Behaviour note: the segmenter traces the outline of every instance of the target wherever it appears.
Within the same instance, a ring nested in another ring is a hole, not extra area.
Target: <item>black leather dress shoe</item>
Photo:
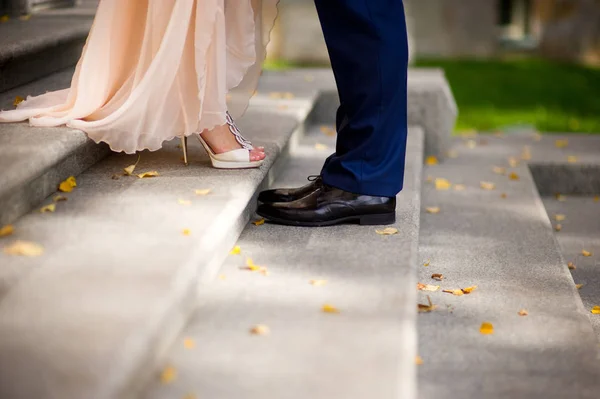
[[[309,176],[308,179],[310,183],[300,188],[280,189],[262,191],[258,197],[258,201],[264,203],[291,202],[303,198],[317,190],[323,185],[321,176]]]
[[[257,213],[271,222],[288,225],[313,227],[334,225],[344,223],[358,223],[362,225],[377,225],[394,224],[395,218],[396,198],[363,195],[355,194],[323,184],[321,187],[304,197],[294,201],[263,204],[258,207]]]

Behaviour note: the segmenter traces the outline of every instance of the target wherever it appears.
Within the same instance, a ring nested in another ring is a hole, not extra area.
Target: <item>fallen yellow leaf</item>
[[[329,147],[326,145],[320,143],[316,143],[315,145],[315,149],[319,151],[323,151],[328,150]]]
[[[14,101],[13,104],[16,107],[17,106],[25,100],[24,98],[20,96],[16,96]]]
[[[252,259],[251,258],[247,258],[246,263],[246,270],[249,270],[253,272],[259,272],[265,275],[269,275],[266,267],[255,265]]]
[[[472,287],[463,288],[462,290],[464,294],[469,294],[473,292],[473,291],[477,289],[477,286],[470,286]]]
[[[326,125],[322,125],[320,128],[321,132],[327,136],[333,137],[336,136],[337,133],[335,129],[331,127]]]
[[[510,181],[511,180],[515,180],[514,181],[520,180],[520,178],[518,174],[514,172],[511,172],[509,176]]]
[[[585,257],[591,257],[593,254],[590,252],[586,250],[582,250],[582,255]]]
[[[252,335],[262,335],[260,336],[269,335],[270,333],[270,329],[268,326],[264,325],[257,325],[253,327],[252,327],[250,331]]]
[[[499,196],[503,199],[506,199],[508,197],[506,193],[503,193]]]
[[[172,366],[168,366],[163,369],[163,370],[160,375],[160,380],[162,384],[169,384],[176,380],[177,378],[177,369]]]
[[[339,309],[338,309],[334,306],[330,304],[326,304],[322,306],[322,311],[326,313],[340,313]]]
[[[426,209],[427,213],[433,214],[437,214],[440,213],[441,210],[440,207],[427,207]]]
[[[193,349],[196,347],[196,343],[194,339],[189,337],[184,339],[184,347],[187,349]]]
[[[424,262],[423,266],[427,267],[430,266],[430,260],[428,260]]]
[[[562,229],[562,224],[557,224],[554,229],[556,230],[554,231],[560,232]]]
[[[53,198],[53,200],[55,203],[60,202],[67,201],[68,199],[69,198],[59,195],[55,195]]]
[[[444,278],[443,274],[435,273],[436,274],[432,274],[431,278],[438,281],[442,281]]]
[[[314,286],[323,286],[327,284],[329,282],[326,280],[312,279],[314,280],[310,280],[310,284]]]
[[[578,157],[574,156],[568,156],[567,158],[567,162],[570,163],[577,163],[578,161]]]
[[[5,23],[9,21],[10,19],[11,18],[7,15],[2,15],[4,16],[0,16],[0,23]]]
[[[274,99],[282,99],[283,95],[282,93],[278,92],[273,92],[269,93],[269,98]]]
[[[422,365],[423,363],[423,361],[421,357],[417,355],[415,359],[415,364],[418,365]]]
[[[198,399],[198,398],[195,394],[191,393],[186,394],[183,398],[184,399]]]
[[[14,226],[12,225],[6,225],[1,228],[0,229],[0,237],[3,237],[11,235],[14,233]]]
[[[71,176],[59,184],[59,190],[62,192],[68,192],[66,193],[72,192],[75,187],[77,187],[77,184],[75,176]]]
[[[417,283],[417,289],[423,291],[428,291],[433,292],[437,291],[440,287],[441,286],[425,284],[421,283]]]
[[[560,139],[555,141],[555,146],[558,148],[564,148],[568,146],[568,139]]]
[[[576,269],[576,265],[572,262],[568,262],[568,269],[570,270],[574,270]]]
[[[521,154],[521,159],[524,160],[530,160],[531,158],[531,150],[529,146],[525,146]]]
[[[183,235],[186,236],[190,236],[191,234],[191,230],[189,229],[184,229],[182,232]]]
[[[600,196],[594,196],[593,201],[596,202],[600,202]]]
[[[427,296],[428,304],[418,304],[417,308],[419,313],[427,313],[431,312],[437,308],[437,306],[433,304],[429,296]]]
[[[279,106],[278,104],[278,109],[281,110],[285,110],[289,109],[289,106],[286,104],[280,104]]]
[[[555,196],[558,201],[561,202],[565,202],[566,200],[566,196],[560,194],[556,194]]]
[[[200,190],[195,190],[195,194],[200,196],[204,196],[209,194],[213,190],[209,189],[198,189]]]
[[[390,227],[389,227],[382,230],[376,230],[376,233],[380,235],[394,235],[399,233],[398,229]]]
[[[562,214],[555,214],[554,217],[555,220],[559,222],[564,221],[566,218],[566,216]]]
[[[583,284],[576,284],[576,288],[579,290],[580,289],[585,285]]]
[[[56,208],[56,204],[50,204],[41,208],[40,211],[42,213],[51,213],[55,212]]]
[[[294,94],[290,92],[287,92],[283,94],[283,97],[286,99],[291,100],[289,99],[294,99],[295,97],[295,95]]]
[[[138,154],[138,158],[135,164],[129,166],[123,169],[125,175],[130,176],[132,175],[135,169],[140,161],[141,157],[141,154]]]
[[[600,314],[600,306],[594,306],[591,311],[592,314]]]
[[[181,205],[183,205],[188,206],[192,204],[192,202],[190,200],[178,199],[178,203]]]
[[[261,219],[260,219],[251,223],[255,225],[256,226],[260,226],[265,224],[265,219],[263,218]]]
[[[495,188],[495,184],[490,182],[480,182],[480,187],[485,190],[494,190]]]
[[[522,309],[517,313],[521,316],[526,316],[528,315],[528,311],[524,309]]]
[[[222,274],[218,276],[219,279],[223,281],[226,280],[226,276]]]
[[[438,158],[435,156],[428,156],[425,161],[426,165],[430,165],[430,166],[434,165],[438,165],[439,163]]]
[[[507,171],[506,168],[502,167],[494,166],[493,168],[493,172],[500,175],[505,175]]]
[[[494,329],[493,324],[488,322],[483,322],[480,328],[480,333],[484,335],[489,335],[494,333]]]
[[[463,290],[459,289],[454,289],[452,290],[443,290],[442,292],[447,293],[454,294],[452,295],[459,296],[463,296],[464,294]]]
[[[457,191],[464,191],[466,188],[466,186],[462,184],[457,184],[454,186],[454,190]]]
[[[31,14],[25,14],[27,15],[23,15],[19,17],[19,20],[24,21],[29,21],[31,18]]]
[[[234,248],[228,253],[231,255],[239,255],[241,252],[241,247],[239,246],[234,246]]]
[[[39,245],[32,242],[24,241],[16,241],[12,244],[4,248],[4,253],[8,255],[19,256],[33,257],[37,257],[42,255],[44,251],[43,247]]]
[[[508,160],[509,165],[514,168],[518,166],[519,164],[519,160],[517,158],[513,157],[509,157]]]
[[[432,183],[434,180],[435,179],[431,176],[429,176],[426,178],[426,182],[428,183]]]
[[[436,190],[440,190],[441,191],[450,189],[452,185],[447,179],[441,178],[436,178],[435,180],[435,184]]]
[[[159,175],[160,174],[156,171],[147,171],[149,172],[144,172],[140,174],[136,175],[139,176],[137,177],[143,179],[141,178],[158,177]]]

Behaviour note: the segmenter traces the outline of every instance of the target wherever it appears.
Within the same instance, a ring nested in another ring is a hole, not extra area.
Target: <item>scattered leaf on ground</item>
[[[23,15],[19,17],[19,20],[23,21],[26,22],[24,21],[29,21],[31,18],[31,14],[25,14],[27,15]]]
[[[55,212],[56,208],[56,204],[50,204],[41,208],[40,211],[42,213],[51,213]]]
[[[17,106],[25,100],[24,98],[20,96],[16,96],[14,101],[13,104],[16,107]]]
[[[395,235],[399,233],[398,229],[390,227],[389,227],[382,230],[376,230],[376,233],[379,235]]]
[[[323,286],[327,284],[328,282],[327,280],[317,279],[312,279],[314,280],[310,280],[310,284],[314,286]]]
[[[76,178],[73,176],[68,177],[65,181],[61,182],[59,186],[59,190],[62,192],[68,192],[66,193],[72,192],[72,191],[77,185]]]
[[[566,148],[568,145],[568,139],[558,139],[560,140],[556,140],[555,143],[556,148]]]
[[[568,269],[570,270],[574,270],[576,269],[576,265],[572,262],[568,262]]]
[[[528,311],[524,309],[522,309],[517,313],[521,316],[526,316],[528,315]]]
[[[506,199],[508,197],[506,193],[503,193],[499,196],[503,199]]]
[[[269,93],[269,98],[274,99],[282,99],[283,95],[282,93],[278,92],[273,92]]]
[[[239,246],[234,246],[230,252],[228,253],[231,255],[239,255],[241,252],[241,247]]]
[[[427,176],[426,181],[428,183],[433,183],[434,179],[432,176]]]
[[[457,184],[454,186],[454,190],[457,191],[464,191],[466,188],[466,186],[462,184]]]
[[[415,359],[415,364],[417,365],[421,365],[423,364],[423,360],[422,360],[421,356],[417,355]]]
[[[4,15],[0,16],[0,23],[4,23],[9,21],[10,19],[11,18],[7,15]]]
[[[186,394],[183,398],[184,399],[198,399],[197,395],[196,395],[192,393],[190,393]]]
[[[600,314],[600,306],[594,306],[591,311],[592,314]]]
[[[441,210],[440,207],[427,207],[426,210],[426,212],[432,214],[436,214],[440,213]]]
[[[147,171],[149,172],[144,172],[137,175],[138,177],[142,179],[143,178],[158,177],[159,175],[160,174],[156,171]]]
[[[264,218],[251,222],[256,226],[260,226],[265,224],[265,219]]]
[[[286,104],[280,104],[279,106],[278,104],[278,109],[281,110],[285,110],[289,109],[289,106]]]
[[[565,202],[566,200],[566,196],[560,194],[556,194],[555,196],[558,201],[561,202]]]
[[[469,286],[471,287],[463,288],[462,290],[464,294],[469,294],[473,292],[473,291],[477,289],[477,286]]]
[[[190,200],[178,199],[178,203],[181,205],[183,205],[188,206],[192,204],[192,202]]]
[[[426,159],[425,164],[431,166],[440,164],[439,163],[438,158],[435,156],[428,156]]]
[[[582,255],[585,257],[591,257],[593,254],[591,252],[584,249],[583,251],[582,249]]]
[[[556,230],[554,231],[560,232],[562,229],[562,224],[557,224],[554,229]]]
[[[515,181],[521,180],[520,179],[520,178],[518,174],[514,172],[511,172],[509,175],[509,179]]]
[[[594,196],[593,201],[596,202],[600,202],[600,196]]]
[[[427,296],[428,304],[418,304],[418,312],[421,313],[427,313],[431,312],[437,308],[437,306],[433,304],[429,296]]]
[[[514,157],[510,157],[509,159],[508,157],[508,162],[510,166],[511,167],[515,168],[516,167],[519,165],[519,161],[518,159]]]
[[[339,309],[338,309],[333,305],[329,304],[325,304],[324,306],[323,304],[322,311],[325,313],[340,313]]]
[[[251,328],[250,330],[251,334],[256,335],[260,335],[262,336],[271,334],[270,333],[270,329],[268,326],[264,325],[260,324],[262,325],[257,325]]]
[[[563,214],[555,214],[554,217],[555,220],[559,222],[564,221],[566,218],[567,217]]]
[[[493,168],[493,172],[500,175],[505,175],[507,172],[506,168],[495,166]]]
[[[115,174],[110,178],[113,180],[118,180],[120,179],[120,175],[116,174]]]
[[[335,129],[331,127],[326,125],[322,125],[321,127],[320,125],[320,130],[324,135],[332,137],[336,136],[336,134],[337,134]]]
[[[14,233],[14,226],[12,225],[6,225],[1,228],[0,229],[0,237],[3,237],[11,235]]]
[[[124,173],[124,175],[131,176],[140,161],[141,157],[141,154],[138,154],[138,158],[135,164],[129,166],[123,169]]]
[[[576,284],[576,288],[579,290],[580,289],[585,285],[583,284]]]
[[[245,269],[254,272],[259,272],[266,276],[268,273],[267,268],[263,266],[259,266],[255,264],[251,258],[247,258],[246,262],[246,266]]]
[[[185,338],[183,343],[185,348],[188,349],[193,349],[196,347],[196,343],[194,339],[189,337]]]
[[[525,146],[521,154],[521,159],[524,160],[530,160],[531,158],[531,150],[529,146]]]
[[[61,195],[55,195],[53,198],[53,202],[58,203],[56,202],[61,202],[69,200],[68,199],[68,198]]]
[[[417,283],[417,289],[423,291],[427,291],[434,292],[438,290],[439,290],[440,286],[436,285],[432,285],[420,283]]]
[[[493,324],[488,322],[483,322],[480,328],[480,333],[484,335],[489,335],[494,333],[494,329]]]
[[[44,251],[43,247],[35,243],[26,241],[16,241],[8,246],[4,248],[4,253],[8,255],[20,256],[33,257],[37,257],[42,255]]]
[[[423,265],[423,266],[427,267],[430,266],[430,260],[428,260],[424,262]]]
[[[160,375],[160,382],[163,384],[169,384],[176,380],[177,378],[177,369],[174,367],[169,365],[164,368]]]
[[[438,281],[442,281],[444,278],[443,274],[435,273],[436,274],[432,274],[431,278]]]
[[[452,295],[459,296],[463,296],[464,294],[463,290],[459,289],[447,289],[442,291],[442,292],[447,293],[454,294]]]
[[[450,189],[452,185],[447,179],[441,178],[436,178],[435,180],[435,184],[436,190],[441,190],[441,191]]]
[[[326,145],[320,143],[316,143],[315,145],[315,149],[319,151],[323,151],[328,150],[329,147]]]
[[[195,190],[195,194],[200,196],[204,196],[209,194],[213,190],[209,189],[197,189],[199,190]]]
[[[191,230],[189,229],[183,229],[182,234],[185,236],[190,236],[191,234]]]
[[[480,181],[480,187],[485,190],[494,190],[496,186],[495,185],[494,183],[482,181],[481,183]]]
[[[578,161],[578,157],[576,156],[567,156],[567,162],[570,163],[577,163]]]
[[[226,280],[227,277],[224,275],[222,274],[218,276],[219,279],[223,281]]]
[[[295,95],[294,94],[290,92],[287,92],[283,94],[283,98],[290,100],[295,98]]]

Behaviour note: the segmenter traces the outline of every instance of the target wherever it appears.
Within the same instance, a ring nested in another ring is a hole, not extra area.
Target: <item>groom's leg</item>
[[[404,10],[402,0],[315,0],[329,52],[338,88],[341,104],[338,114],[338,135],[336,151],[326,162],[321,173],[326,184],[358,194],[393,197],[402,189],[403,181],[407,132],[407,80],[408,46]]]

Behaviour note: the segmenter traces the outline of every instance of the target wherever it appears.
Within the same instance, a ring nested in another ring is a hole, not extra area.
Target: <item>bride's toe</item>
[[[255,149],[250,151],[250,159],[252,162],[264,160],[266,156],[267,155],[263,152],[262,152]]]

